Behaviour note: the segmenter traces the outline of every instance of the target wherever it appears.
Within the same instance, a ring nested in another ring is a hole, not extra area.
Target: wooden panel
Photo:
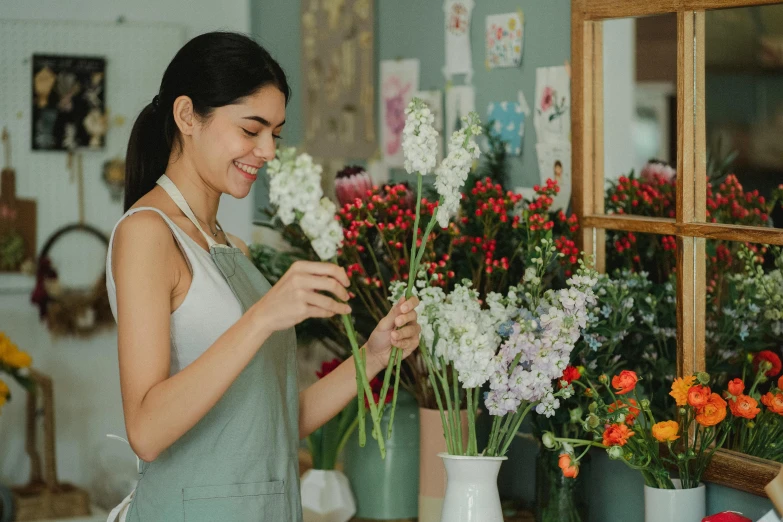
[[[706,147],[706,125],[705,60],[705,11],[699,11],[694,14],[694,77],[695,81],[694,106],[694,220],[703,223],[706,219],[706,182],[707,170]]]
[[[695,251],[694,244],[696,239],[688,237],[677,237],[676,263],[677,277],[676,327],[677,343],[677,359],[676,364],[678,376],[689,375],[695,371],[696,365],[696,360],[694,328],[694,312],[695,278],[694,261]]]
[[[677,66],[678,70],[677,93],[677,175],[676,214],[678,223],[691,222],[695,220],[694,202],[694,89],[694,17],[692,12],[683,12],[677,14],[678,39]]]
[[[581,219],[584,227],[594,227],[603,229],[627,231],[641,233],[649,233],[667,235],[676,235],[676,225],[674,219],[662,218],[653,218],[640,216],[624,215],[588,215]]]
[[[583,0],[583,16],[585,20],[601,20],[605,19],[635,17],[677,12],[717,9],[746,6],[765,5],[780,3],[780,0],[645,0]]]
[[[754,227],[714,223],[691,223],[676,226],[678,235],[727,240],[732,241],[778,245],[783,246],[783,229],[778,228]]]
[[[711,463],[707,468],[704,475],[704,480],[764,497],[767,497],[763,487],[777,476],[782,464],[771,461],[754,457],[728,450],[718,449]]]

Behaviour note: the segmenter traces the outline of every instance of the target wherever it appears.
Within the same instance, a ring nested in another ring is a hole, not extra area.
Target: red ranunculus
[[[754,356],[753,363],[754,368],[757,372],[759,367],[764,361],[768,361],[773,366],[766,373],[766,377],[774,377],[780,374],[783,365],[779,356],[775,353],[769,350],[764,350],[759,352]]]
[[[568,365],[564,371],[562,376],[560,380],[565,381],[570,385],[574,380],[578,380],[581,376],[579,369],[573,366]]]

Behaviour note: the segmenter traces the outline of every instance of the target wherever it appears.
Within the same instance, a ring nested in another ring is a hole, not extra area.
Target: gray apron
[[[298,389],[296,375],[296,340],[294,330],[289,329],[272,334],[216,405],[191,429],[153,461],[140,463],[140,477],[135,491],[126,499],[127,511],[120,518],[132,522],[215,522],[286,521],[301,522],[302,516],[299,488],[298,445]],[[203,231],[181,193],[165,174],[158,181],[188,218],[196,225],[208,242],[212,258],[245,311],[255,303],[270,289],[270,285],[240,249],[219,244]]]

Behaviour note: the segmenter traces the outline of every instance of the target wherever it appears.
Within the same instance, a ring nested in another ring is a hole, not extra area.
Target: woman
[[[296,521],[302,519],[298,487],[298,441],[329,420],[356,396],[354,360],[345,361],[337,370],[299,394],[297,387],[294,325],[306,319],[348,313],[348,277],[339,266],[323,263],[297,262],[272,288],[250,262],[246,245],[223,230],[216,218],[220,196],[247,197],[262,165],[273,159],[285,118],[289,89],[284,72],[265,50],[244,35],[211,32],[191,40],[178,52],[164,74],[159,93],[137,118],[128,146],[125,205],[127,211],[114,230],[107,260],[107,284],[118,327],[120,378],[128,442],[141,460],[141,477],[135,492],[119,507],[121,521]],[[392,342],[408,355],[417,346],[420,331],[415,314],[416,299],[398,302],[377,327],[364,347],[370,379],[386,366]]]

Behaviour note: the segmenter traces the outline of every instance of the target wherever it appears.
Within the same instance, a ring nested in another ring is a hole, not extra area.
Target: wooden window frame
[[[582,224],[581,242],[584,251],[593,253],[597,270],[605,271],[605,229],[677,236],[677,372],[680,376],[703,370],[705,366],[706,260],[706,239],[715,239],[783,245],[783,229],[706,223],[706,147],[704,85],[705,10],[781,3],[781,0],[572,0],[571,53],[572,57],[572,137],[573,207]],[[677,14],[677,186],[676,219],[623,215],[605,215],[604,210],[603,45],[602,21],[610,19],[637,17],[672,13]],[[705,480],[765,497],[763,487],[780,472],[782,464],[722,449],[717,451],[705,474]]]

